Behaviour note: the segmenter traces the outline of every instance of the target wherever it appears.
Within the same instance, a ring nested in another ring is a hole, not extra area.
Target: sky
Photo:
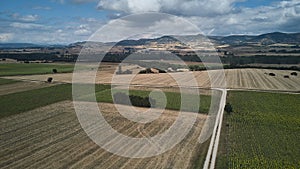
[[[113,22],[117,19],[131,15],[140,14],[146,12],[159,12],[177,16],[184,19],[197,26],[204,35],[228,35],[241,34],[254,35],[272,32],[300,32],[300,0],[201,0],[0,0],[0,43],[28,43],[51,44],[65,44],[88,40],[94,33],[102,27]],[[171,22],[165,18],[158,21],[149,17],[147,18],[139,19],[133,30],[137,30],[142,26],[151,24],[152,28],[160,29],[178,22],[176,19]],[[186,28],[177,25],[177,30],[184,32]],[[132,22],[122,22],[122,26],[126,27],[126,24],[132,24]],[[131,29],[125,29],[127,32]]]

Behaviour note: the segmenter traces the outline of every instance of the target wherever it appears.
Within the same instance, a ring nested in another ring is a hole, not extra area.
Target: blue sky
[[[183,17],[199,27],[205,34],[214,35],[247,34],[258,34],[277,31],[290,32],[300,32],[300,0],[287,0],[283,1],[277,0],[199,0],[187,1],[177,0],[79,0],[0,0],[0,43],[9,42],[44,43],[61,43],[63,44],[86,40],[97,30],[114,19],[131,14],[146,12],[161,12]]]

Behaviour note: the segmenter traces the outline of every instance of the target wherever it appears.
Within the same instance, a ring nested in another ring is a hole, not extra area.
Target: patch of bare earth
[[[206,117],[205,115],[198,115],[196,122],[192,129],[185,139],[172,149],[158,156],[149,158],[139,159],[124,158],[113,154],[106,151],[89,139],[81,127],[79,123],[73,107],[73,103],[69,101],[62,102],[50,105],[30,111],[0,119],[0,127],[1,125],[0,137],[1,141],[0,146],[0,168],[96,168],[177,168],[190,168],[193,164],[199,155],[199,145],[197,141]],[[143,137],[143,135],[153,136],[166,130],[171,126],[176,119],[178,112],[174,111],[165,110],[161,116],[153,122],[143,125],[127,120],[119,114],[113,104],[104,103],[100,103],[99,106],[108,123],[114,128],[121,133],[133,137]],[[111,142],[115,140],[118,145],[118,138],[112,138]],[[140,111],[145,111],[145,108],[136,108]],[[128,145],[128,149],[134,148],[134,145]]]

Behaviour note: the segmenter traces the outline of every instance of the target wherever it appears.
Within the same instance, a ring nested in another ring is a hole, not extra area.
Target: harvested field
[[[289,75],[294,71],[282,70],[256,69],[232,69],[228,70],[224,70],[226,76],[227,88],[232,89],[250,89],[271,90],[300,91],[300,78],[297,76],[293,76],[288,79],[284,78],[285,75]],[[175,87],[178,85],[173,77],[188,84],[191,80],[188,75],[194,75],[198,83],[199,87],[207,88],[211,87],[211,83],[215,87],[221,87],[222,85],[220,77],[220,70],[211,70],[210,75],[212,80],[210,81],[209,75],[207,71],[193,72],[186,72],[167,74],[140,74],[134,77],[131,83],[136,85],[140,85],[166,87]],[[104,71],[97,74],[96,83],[110,84],[112,81],[113,74]],[[27,76],[5,77],[7,78],[21,80],[34,80],[43,81],[49,76],[45,75],[33,75],[31,76]],[[52,76],[55,81],[68,82],[72,82],[72,74],[57,74]],[[123,81],[133,75],[116,75],[118,83]],[[92,76],[88,73],[82,73],[81,77],[83,82],[86,81],[87,83]],[[268,75],[269,73],[275,73],[275,78]]]
[[[202,147],[197,143],[197,139],[200,134],[206,116],[199,114],[194,126],[186,138],[179,144],[172,149],[158,156],[144,159],[131,159],[118,156],[107,152],[91,141],[82,130],[74,111],[72,102],[68,101],[62,102],[50,105],[30,111],[0,119],[0,124],[1,128],[0,135],[1,140],[0,147],[0,167],[3,168],[106,168],[193,168],[195,163],[201,163],[206,154],[206,146]],[[141,137],[142,135],[138,129],[141,125],[125,119],[118,113],[113,104],[101,103],[99,105],[102,113],[111,126],[123,134],[134,137]],[[170,127],[177,116],[177,112],[167,110],[156,120],[141,127],[144,134],[151,136],[164,131]],[[137,108],[141,111],[145,111],[147,109],[141,108]],[[135,145],[128,145],[128,149],[132,148]]]
[[[42,88],[52,86],[56,84],[51,84],[43,82],[38,81],[34,82],[26,81],[21,82],[23,81],[19,82],[15,82],[15,83],[1,85],[0,90],[0,95],[4,95],[14,93],[30,90]]]

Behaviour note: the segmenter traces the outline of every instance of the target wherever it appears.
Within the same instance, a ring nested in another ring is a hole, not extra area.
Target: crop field
[[[22,167],[35,168],[122,168],[190,168],[196,165],[201,165],[205,155],[207,144],[199,145],[197,139],[199,135],[206,116],[199,114],[195,125],[185,139],[179,144],[170,150],[158,156],[142,159],[130,159],[114,155],[102,149],[88,138],[82,129],[78,121],[73,108],[73,103],[69,101],[64,101],[35,109],[31,111],[0,119],[1,132],[0,133],[1,140],[0,147],[0,168],[18,168]],[[160,118],[146,125],[136,124],[124,119],[115,108],[113,104],[101,103],[99,105],[104,116],[111,126],[123,134],[133,137],[143,137],[138,129],[141,126],[143,134],[155,135],[164,131],[172,125],[177,116],[178,112],[166,110]],[[135,145],[128,145],[128,149],[132,148]],[[139,109],[145,111],[144,107]]]
[[[221,94],[210,89],[211,85],[215,87],[223,87],[219,70],[195,72],[183,72],[160,74],[137,74],[131,82],[129,94],[145,98],[157,91],[163,91],[166,97],[166,109],[159,118],[152,122],[144,125],[125,119],[117,110],[113,102],[112,94],[119,93],[125,93],[124,82],[133,75],[114,75],[119,65],[107,63],[101,66],[97,74],[95,89],[97,102],[105,118],[113,128],[125,135],[136,137],[152,136],[165,131],[173,124],[177,117],[181,102],[180,89],[175,79],[189,85],[192,81],[188,75],[193,75],[201,88],[200,93],[200,105],[195,125],[186,138],[172,149],[158,156],[144,159],[133,159],[121,157],[108,152],[101,148],[89,139],[81,127],[76,116],[72,101],[72,73],[62,73],[66,72],[72,72],[74,66],[69,64],[64,65],[44,64],[28,64],[12,63],[11,69],[6,68],[7,64],[0,64],[0,70],[7,73],[0,73],[0,105],[1,109],[0,120],[1,129],[0,134],[0,168],[122,168],[201,168],[205,159],[209,141],[199,145],[198,139],[205,121],[211,117],[207,115],[211,105],[212,94]],[[299,105],[300,95],[254,92],[230,91],[227,102],[232,104],[234,112],[230,114],[225,114],[222,129],[216,167],[222,168],[300,168],[299,140],[300,122]],[[223,71],[226,76],[227,88],[242,90],[263,90],[300,92],[300,76],[290,76],[293,71],[283,70],[257,69],[231,69]],[[81,98],[75,102],[83,102],[91,104],[86,98],[91,93],[85,93],[84,89],[92,84],[82,83]],[[88,83],[92,76],[89,71],[81,73],[82,81]],[[165,99],[159,96],[156,100],[156,111],[164,106],[161,102]],[[188,117],[195,109],[195,105],[189,105],[190,109],[185,109],[184,114]],[[123,66],[124,70],[129,69],[140,70],[136,65]],[[182,93],[192,100],[196,95],[191,92]],[[139,107],[134,108],[139,111],[144,112],[150,109]],[[53,77],[53,84],[45,82],[48,77]],[[219,105],[212,105],[213,111],[217,111]],[[52,69],[58,69],[58,73],[52,73]],[[132,149],[135,145],[128,145],[128,150]],[[110,84],[115,81],[112,91]],[[127,109],[127,105],[117,105]],[[156,115],[149,113],[148,117]],[[113,76],[118,80],[112,81]],[[275,76],[268,75],[273,72]],[[119,139],[114,137],[112,141]],[[31,65],[32,69],[26,66]],[[91,66],[90,70],[95,69]]]
[[[248,89],[271,90],[298,91],[300,91],[300,76],[293,76],[289,75],[294,71],[284,70],[256,69],[231,69],[229,70],[224,70],[226,77],[227,88],[234,89]],[[220,77],[220,70],[213,70],[208,72],[209,71],[191,72],[184,72],[165,74],[139,74],[135,76],[131,82],[131,84],[140,85],[150,86],[169,87],[174,87],[178,86],[176,79],[187,84],[192,80],[187,74],[194,76],[197,82],[199,87],[205,88],[216,87],[220,87],[224,86]],[[112,83],[113,71],[101,71],[97,73],[96,83],[103,84],[108,84]],[[20,79],[25,80],[45,81],[49,75],[33,75],[31,76],[26,76],[4,77],[6,78],[20,80]],[[66,82],[68,83],[72,82],[72,74],[64,73],[66,74],[54,74],[50,76],[54,78],[54,81],[62,82]],[[133,75],[116,75],[117,82],[121,82],[131,77]],[[87,81],[93,77],[88,73],[82,73],[82,82]],[[274,73],[276,75],[275,77],[267,75],[270,73]],[[290,78],[283,78],[288,75]],[[211,80],[209,77],[210,74]]]
[[[24,75],[43,74],[48,74],[53,73],[52,71],[53,69],[57,69],[58,73],[61,73],[72,72],[73,70],[74,65],[72,64],[51,64],[31,63],[27,64],[25,63],[2,63],[4,64],[0,64],[0,76],[5,76],[20,75]]]
[[[36,89],[53,86],[57,84],[51,84],[43,82],[35,81],[37,82],[29,81],[17,81],[8,79],[6,80],[10,80],[9,83],[1,84],[0,85],[0,96],[2,95],[6,95],[8,94],[20,92],[30,90]]]
[[[181,101],[181,97],[180,93],[174,92],[164,92],[167,101],[166,105],[166,109],[175,110],[180,110]],[[200,113],[208,113],[210,106],[211,100],[211,96],[205,95],[200,95],[200,101],[199,108],[193,107],[193,105],[188,105],[188,109],[184,110],[192,112],[198,109]],[[124,90],[116,89],[118,90],[113,90],[113,92],[111,90],[107,90],[101,91],[96,93],[96,98],[98,102],[102,102],[113,103],[112,93],[118,93],[118,92],[125,93],[125,91]],[[131,95],[144,97],[148,97],[150,95],[150,91],[134,90],[130,90],[129,93]],[[164,108],[164,105],[162,105],[163,100],[161,99],[163,98],[155,98],[157,103],[156,107],[160,108]],[[194,99],[195,97],[199,97],[199,96],[192,94],[187,94],[183,97],[185,97],[189,99]],[[188,100],[187,103],[189,102]]]
[[[0,117],[3,117],[8,115],[15,114],[30,110],[39,107],[46,106],[46,105],[65,100],[72,100],[72,84],[60,84],[56,85],[49,86],[43,86],[39,88],[36,86],[32,86],[38,88],[32,89],[28,88],[27,90],[18,92],[7,91],[3,90],[3,93],[0,99],[0,106],[2,107]],[[95,86],[97,101],[102,102],[113,103],[112,94],[110,86],[106,85],[97,85]],[[166,109],[179,110],[180,108],[181,98],[180,93],[176,92],[165,92],[167,101]],[[207,113],[209,109],[210,105],[211,97],[208,95],[201,95],[200,98],[201,99],[200,103],[199,112],[203,113]],[[129,90],[131,95],[146,97],[150,95],[150,91],[135,90]],[[89,85],[85,84],[80,86],[83,89]],[[113,91],[115,92],[119,91],[122,92],[125,90],[119,89]],[[18,82],[23,85],[30,82]],[[197,96],[192,94],[188,94],[192,98]],[[12,87],[19,83],[13,83]],[[82,93],[83,96],[88,93]],[[164,105],[158,105],[159,108]],[[157,100],[158,104],[161,100]],[[14,106],[17,104],[19,106]],[[1,89],[0,92],[1,95]]]
[[[299,133],[300,129],[300,95],[296,94],[280,94],[272,93],[250,92],[229,92],[228,98],[227,102],[231,103],[234,112],[230,114],[225,114],[222,128],[221,141],[219,147],[219,153],[217,157],[217,168],[229,168],[233,169],[244,168],[300,168],[300,137]]]
[[[0,78],[0,85],[4,85],[9,84],[16,83],[19,81],[8,79],[4,79]]]
[[[40,88],[18,92],[17,92],[6,94],[1,95],[0,100],[1,111],[0,118],[3,117],[11,115],[20,113],[40,107],[46,106],[46,105],[58,102],[65,100],[71,100],[72,98],[72,85],[68,84],[63,84],[59,85],[56,85]],[[107,89],[110,86],[100,85],[96,85],[95,89],[99,92],[99,91]],[[10,84],[13,85],[15,84]],[[87,86],[82,86],[85,87]]]

